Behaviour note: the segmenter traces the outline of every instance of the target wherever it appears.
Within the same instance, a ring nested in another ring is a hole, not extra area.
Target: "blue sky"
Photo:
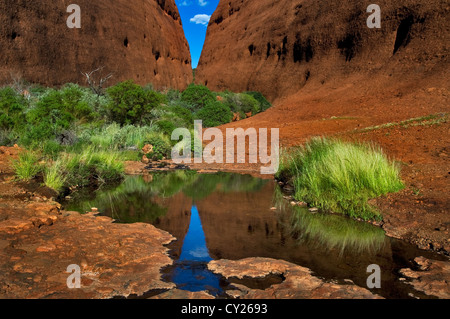
[[[202,48],[205,40],[207,27],[210,17],[215,10],[220,0],[175,0],[176,4],[180,13],[186,38],[189,43],[192,60],[192,67],[196,68],[201,55]]]

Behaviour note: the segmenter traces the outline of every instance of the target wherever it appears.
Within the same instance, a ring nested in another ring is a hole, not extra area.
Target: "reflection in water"
[[[427,256],[426,252],[419,251],[413,246],[385,237],[382,229],[338,215],[314,214],[290,205],[285,199],[275,182],[242,175],[221,173],[204,175],[186,171],[179,171],[171,173],[157,173],[144,177],[128,176],[122,184],[113,188],[93,192],[74,194],[74,200],[64,204],[66,210],[87,211],[96,206],[102,214],[115,218],[117,222],[146,222],[170,233],[178,239],[168,246],[175,264],[164,271],[166,279],[176,283],[178,288],[193,291],[207,290],[216,295],[221,293],[220,285],[225,284],[205,268],[209,260],[224,259],[236,260],[251,257],[265,257],[285,260],[311,269],[316,275],[326,279],[339,280],[350,279],[362,287],[366,287],[367,265],[376,264],[382,268],[382,289],[376,292],[387,298],[407,298],[412,288],[398,280],[398,269],[415,267],[412,260],[419,255]]]
[[[214,294],[220,292],[219,277],[210,272],[206,266],[208,262],[212,260],[209,253],[206,243],[206,240],[201,221],[197,207],[193,206],[191,212],[191,218],[188,232],[184,240],[180,257],[175,263],[173,270],[172,269],[171,281],[175,283],[179,289],[191,291],[202,291],[207,290]]]
[[[274,196],[275,206],[282,211],[292,210],[289,220],[285,225],[288,233],[293,237],[297,239],[300,245],[307,245],[318,250],[334,251],[338,251],[341,257],[346,253],[359,254],[367,254],[374,255],[383,249],[387,243],[387,238],[384,232],[381,228],[373,226],[365,222],[360,222],[341,215],[320,213],[312,214],[307,209],[298,207],[290,207],[287,201],[283,198],[280,190],[276,188]]]

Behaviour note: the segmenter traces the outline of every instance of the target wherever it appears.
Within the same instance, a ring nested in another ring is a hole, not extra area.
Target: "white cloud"
[[[182,1],[179,5],[180,6],[189,6],[193,3],[191,1],[186,0]]]
[[[203,24],[201,25],[207,26],[211,17],[210,15],[202,14],[196,14],[192,19],[191,17],[190,22],[198,24]]]
[[[207,0],[198,0],[198,2],[199,6],[203,6],[202,7],[207,5],[208,4]]]

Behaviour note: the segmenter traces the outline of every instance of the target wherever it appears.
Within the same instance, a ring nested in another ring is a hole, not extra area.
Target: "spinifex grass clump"
[[[24,151],[19,154],[19,158],[13,161],[13,167],[17,178],[21,180],[25,180],[27,181],[33,178],[41,171],[41,167],[38,163],[38,158],[33,152]]]
[[[387,159],[380,149],[370,145],[349,143],[338,140],[330,139],[314,138],[303,147],[290,150],[282,156],[280,170],[277,177],[285,179],[292,177],[295,190],[295,198],[328,211],[337,212],[366,220],[373,219],[381,219],[379,213],[368,204],[368,200],[389,193],[399,191],[404,187],[399,177],[399,168]]]

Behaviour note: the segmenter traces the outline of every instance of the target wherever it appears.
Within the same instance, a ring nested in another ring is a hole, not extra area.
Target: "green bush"
[[[400,191],[404,187],[399,177],[399,169],[383,155],[382,151],[372,146],[361,144],[353,144],[337,140],[314,138],[303,147],[284,153],[281,158],[280,167],[277,177],[283,179],[292,178],[295,190],[295,198],[328,211],[331,211],[365,219],[380,219],[381,217],[377,211],[368,204],[368,200],[392,192]]]
[[[48,90],[36,104],[27,114],[27,129],[21,141],[26,146],[35,146],[41,144],[41,142],[50,139],[60,139],[65,144],[71,144],[77,139],[72,135],[69,142],[65,137],[60,135],[64,132],[69,132],[72,126],[97,119],[98,115],[88,103],[83,100],[85,93],[83,89],[73,84],[68,84],[60,90]]]
[[[242,94],[239,94],[240,104],[240,111],[244,111],[242,112],[247,113],[251,112],[253,116],[254,115],[260,112],[260,105],[258,101],[250,95],[244,93],[240,93]]]
[[[108,115],[110,120],[121,125],[133,124],[142,125],[149,122],[152,110],[157,107],[165,101],[165,97],[160,93],[150,90],[146,90],[132,81],[125,81],[107,89],[107,94],[110,98],[110,102],[107,107]]]
[[[123,179],[124,168],[123,164],[119,159],[120,154],[118,152],[110,151],[103,151],[99,150],[94,147],[88,147],[77,153],[61,153],[57,161],[61,168],[62,179],[66,186],[73,186],[77,185],[81,187],[91,185],[97,185],[112,181]]]
[[[38,159],[37,155],[28,151],[20,152],[18,160],[13,160],[13,166],[15,173],[16,177],[21,180],[30,180],[36,176],[41,171],[41,167],[38,163]]]
[[[214,101],[209,103],[195,114],[195,118],[203,121],[203,127],[214,127],[219,126],[223,124],[230,123],[232,119],[232,112],[228,106],[218,101]]]
[[[11,130],[16,129],[23,126],[25,121],[25,117],[26,101],[22,95],[16,93],[12,88],[7,87],[0,90],[0,129],[7,130]]]
[[[168,136],[165,135],[161,133],[153,133],[148,139],[146,143],[144,144],[149,144],[153,146],[153,152],[149,154],[147,154],[147,157],[152,160],[161,160],[165,157],[167,159],[171,157],[172,146],[171,145],[171,141]]]
[[[270,102],[268,102],[266,98],[259,92],[246,92],[244,93],[253,97],[253,98],[259,102],[259,107],[261,112],[263,112],[270,108],[272,106]]]
[[[207,105],[211,103],[216,101],[216,95],[205,86],[192,84],[181,94],[181,101],[188,103],[191,107],[191,111],[195,112],[203,108]]]
[[[176,128],[176,126],[171,121],[167,120],[161,120],[157,122],[156,125],[160,132],[161,132],[170,137],[172,133]]]
[[[251,112],[253,116],[261,111],[261,107],[259,102],[249,94],[241,93],[238,94],[227,91],[220,94],[223,99],[223,103],[229,107],[231,111],[235,113],[239,113],[241,118],[246,118],[245,113]]]
[[[180,105],[174,105],[169,108],[169,110],[173,118],[173,122],[177,124],[176,126],[179,127],[184,127],[189,128],[193,126],[193,121],[194,123],[192,112],[187,108]],[[179,118],[179,121],[175,120]]]

